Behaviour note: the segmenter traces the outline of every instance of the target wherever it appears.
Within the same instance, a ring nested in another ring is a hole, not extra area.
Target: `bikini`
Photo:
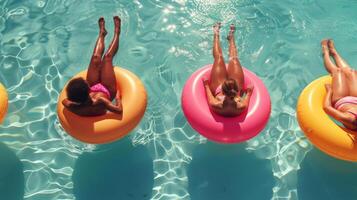
[[[218,94],[222,92],[222,85],[221,84],[216,88],[215,93],[215,97],[219,99],[220,101],[224,101],[225,97],[225,96],[220,95],[219,97]]]
[[[106,94],[109,100],[111,97],[109,90],[102,84],[100,83],[98,83],[90,87],[90,92],[100,92],[105,94],[105,96]]]
[[[334,108],[338,110],[340,108],[346,104],[353,104],[357,105],[357,97],[351,96],[348,96],[344,97],[340,99],[334,104]],[[348,110],[345,112],[348,112],[354,115],[357,120],[357,112],[353,112],[353,111]]]

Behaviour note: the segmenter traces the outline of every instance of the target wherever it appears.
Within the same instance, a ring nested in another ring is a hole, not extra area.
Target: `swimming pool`
[[[0,69],[0,80],[8,89],[10,102],[8,114],[0,129],[0,199],[19,199],[38,200],[61,199],[213,199],[354,199],[357,195],[357,164],[345,162],[329,157],[312,146],[301,132],[296,121],[295,108],[299,93],[309,82],[326,73],[323,68],[319,43],[322,38],[333,37],[337,47],[353,67],[357,62],[355,42],[357,38],[356,12],[357,2],[348,0],[334,1],[330,0],[280,1],[256,0],[178,0],[114,1],[36,0],[23,2],[14,0],[0,1]],[[74,140],[63,131],[57,119],[56,106],[59,92],[71,76],[87,67],[97,33],[97,18],[105,16],[108,33],[107,45],[113,33],[112,16],[117,14],[122,17],[123,23],[119,52],[113,62],[130,70],[142,78],[149,95],[147,111],[141,123],[128,137],[114,143],[105,145],[88,145]],[[272,113],[269,123],[261,134],[245,143],[233,145],[222,145],[210,142],[200,136],[187,124],[180,107],[181,90],[190,74],[205,64],[211,63],[212,24],[220,20],[224,26],[221,36],[223,47],[227,51],[227,43],[224,38],[230,23],[237,24],[237,39],[242,63],[264,81],[271,95]]]

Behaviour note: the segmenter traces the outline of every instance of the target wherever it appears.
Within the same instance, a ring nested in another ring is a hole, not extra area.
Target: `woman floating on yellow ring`
[[[6,90],[4,86],[0,83],[0,123],[2,123],[4,119],[8,109],[8,95]]]
[[[326,113],[335,119],[340,122],[347,128],[356,132],[357,128],[357,71],[352,69],[341,57],[335,49],[334,44],[332,40],[323,40],[321,43],[322,47],[325,69],[331,74],[332,78],[332,84],[326,84],[326,90],[327,94],[325,98],[324,105],[324,109]],[[336,63],[331,62],[330,56],[332,56]]]
[[[302,130],[308,138],[316,147],[330,155],[340,159],[357,162],[357,75],[357,71],[351,69],[349,65],[345,62],[337,52],[335,48],[332,40],[323,40],[321,43],[325,67],[331,76],[325,76],[317,79],[311,83],[302,91],[297,104],[297,119]],[[342,126],[334,122],[329,116],[344,125]],[[330,56],[334,59],[335,63],[331,61]]]

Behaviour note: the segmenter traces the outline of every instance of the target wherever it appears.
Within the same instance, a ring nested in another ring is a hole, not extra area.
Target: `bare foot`
[[[329,40],[330,39],[325,39],[321,41],[321,45],[323,54],[328,54],[329,53],[328,46],[327,47]]]
[[[100,17],[98,21],[99,28],[100,30],[100,34],[103,34],[101,35],[106,36],[107,32],[105,28],[105,21],[103,17]]]
[[[236,28],[234,24],[231,24],[230,26],[230,30],[228,36],[227,35],[227,40],[231,40],[234,36],[234,35]]]
[[[327,44],[328,44],[329,51],[331,55],[336,55],[337,53],[336,49],[335,48],[334,43],[332,39],[329,39]]]
[[[219,34],[220,28],[221,28],[221,24],[222,23],[218,22],[213,26],[213,30],[214,34]]]
[[[113,17],[115,28],[115,32],[116,32],[120,33],[121,29],[121,18],[120,20],[119,16],[115,16]]]

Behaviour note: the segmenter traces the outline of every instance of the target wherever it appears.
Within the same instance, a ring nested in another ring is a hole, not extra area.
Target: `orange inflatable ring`
[[[58,117],[61,124],[66,132],[75,138],[86,143],[99,144],[108,143],[119,139],[123,137],[136,127],[145,113],[147,102],[147,95],[144,86],[137,76],[127,70],[117,67],[114,68],[117,83],[117,87],[122,96],[123,112],[122,116],[108,111],[105,115],[92,117],[85,117],[74,114],[65,108],[62,104],[63,99],[67,98],[66,91],[66,84],[59,97],[57,107]],[[86,77],[86,71],[82,71],[73,78]]]
[[[6,90],[4,86],[0,83],[0,123],[2,123],[4,119],[8,109],[8,95]]]
[[[297,107],[297,119],[302,130],[310,141],[321,150],[334,157],[344,160],[356,162],[357,160],[357,132],[354,132],[336,124],[323,110],[323,103],[326,95],[325,84],[331,83],[331,76],[324,76],[310,83],[302,92],[298,100]]]

